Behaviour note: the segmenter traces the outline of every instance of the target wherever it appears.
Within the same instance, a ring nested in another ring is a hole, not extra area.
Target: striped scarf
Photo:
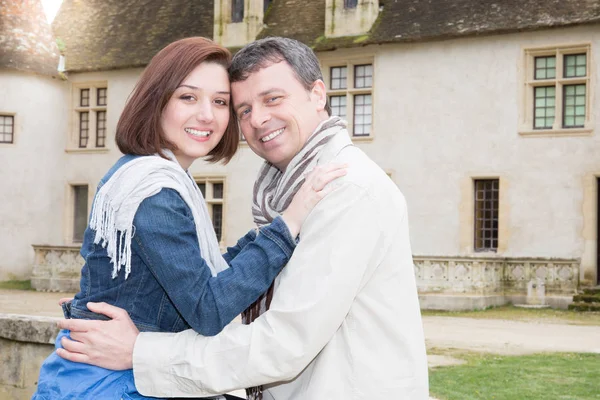
[[[254,222],[260,227],[270,223],[289,206],[294,196],[304,182],[306,173],[312,170],[319,163],[319,154],[322,148],[338,133],[346,134],[346,123],[338,117],[331,117],[320,124],[299,152],[290,162],[285,171],[281,171],[272,164],[266,161],[261,168],[254,186],[253,199],[253,212]],[[242,323],[249,324],[270,308],[274,290],[273,283],[269,289],[250,306],[242,315]],[[261,386],[246,389],[247,400],[261,400],[263,390]]]

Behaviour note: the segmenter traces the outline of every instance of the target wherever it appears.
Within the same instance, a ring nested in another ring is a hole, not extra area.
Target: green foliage
[[[430,371],[430,389],[431,395],[441,400],[586,400],[600,399],[600,354],[581,354],[565,353],[539,354],[524,356],[503,356],[472,353],[463,357],[468,361],[465,365],[437,368]]]
[[[31,281],[29,280],[10,280],[6,281],[0,281],[0,289],[21,290],[34,290],[31,286]]]
[[[56,43],[59,50],[61,54],[64,54],[64,52],[66,49],[66,45],[64,41],[60,38],[56,38]]]

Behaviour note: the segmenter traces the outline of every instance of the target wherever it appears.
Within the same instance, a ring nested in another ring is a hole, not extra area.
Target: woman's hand
[[[331,163],[323,166],[318,166],[307,175],[305,181],[294,197],[287,209],[281,214],[293,238],[297,236],[304,221],[319,201],[334,189],[332,186],[326,187],[328,183],[347,174],[347,164]]]

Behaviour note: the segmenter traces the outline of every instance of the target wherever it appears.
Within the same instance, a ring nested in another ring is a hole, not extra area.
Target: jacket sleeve
[[[132,242],[132,251],[139,255],[168,295],[173,304],[192,328],[203,335],[215,335],[266,291],[292,254],[295,243],[282,219],[277,217],[269,226],[263,228],[254,240],[246,244],[241,252],[230,263],[230,267],[213,278],[199,247],[195,224],[190,210],[176,191],[171,189],[164,189],[157,194],[144,200],[139,207],[134,220],[135,232]]]
[[[292,379],[299,374],[324,347],[344,321],[358,292],[367,270],[373,270],[385,253],[382,229],[374,216],[373,204],[365,190],[352,184],[345,184],[330,194],[318,204],[303,225],[300,241],[294,255],[278,279],[270,310],[249,325],[231,324],[215,337],[204,337],[189,330],[175,334],[140,333],[136,342],[133,357],[135,384],[140,393],[149,396],[169,397],[188,396],[205,396],[228,392],[237,389]]]
[[[255,240],[257,234],[255,229],[251,229],[248,233],[238,240],[234,246],[228,247],[226,252],[223,257],[229,265],[231,262],[245,247],[247,245]]]

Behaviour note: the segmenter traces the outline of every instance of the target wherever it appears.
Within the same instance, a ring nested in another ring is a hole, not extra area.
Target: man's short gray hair
[[[270,37],[258,40],[247,45],[235,54],[229,68],[229,76],[232,83],[246,80],[251,74],[274,63],[283,61],[287,62],[295,73],[297,79],[307,91],[311,90],[316,80],[324,80],[320,69],[319,62],[314,52],[306,45],[296,40],[282,37]],[[328,100],[324,108],[330,116],[331,110]]]

